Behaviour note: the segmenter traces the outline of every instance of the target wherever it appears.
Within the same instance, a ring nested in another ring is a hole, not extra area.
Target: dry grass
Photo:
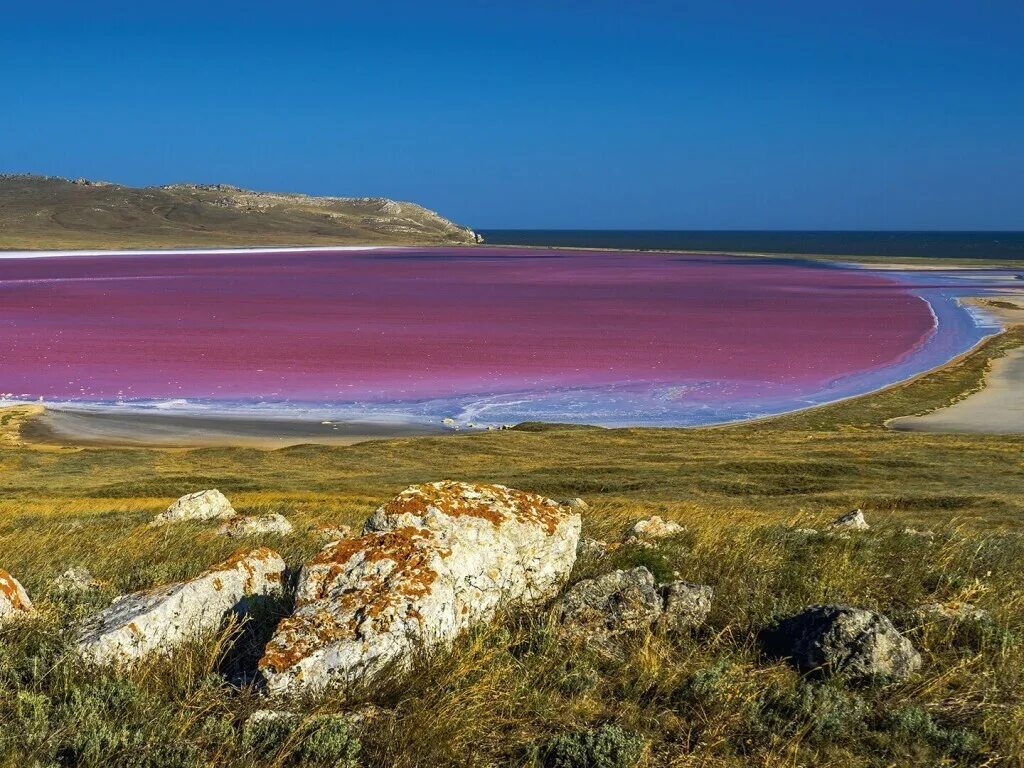
[[[653,513],[684,522],[688,531],[653,550],[622,548],[605,562],[580,561],[572,578],[642,563],[663,580],[675,573],[716,588],[708,626],[684,636],[650,634],[628,639],[617,656],[566,644],[550,629],[546,612],[506,618],[465,636],[452,651],[422,660],[410,675],[308,702],[308,712],[335,712],[370,700],[386,710],[359,735],[366,766],[534,766],[552,763],[551,739],[613,724],[642,744],[639,766],[842,765],[1024,765],[1024,576],[1024,540],[1019,533],[1024,504],[1024,437],[890,433],[884,420],[941,406],[977,386],[990,360],[1024,339],[1019,330],[996,339],[957,365],[887,392],[792,416],[739,426],[705,430],[525,429],[478,435],[396,440],[338,448],[305,446],[282,450],[37,449],[15,445],[16,427],[9,419],[0,458],[0,565],[21,578],[42,611],[39,620],[0,628],[0,766],[270,766],[338,764],[348,736],[286,732],[270,745],[248,741],[241,725],[260,702],[254,689],[231,687],[221,674],[233,629],[124,677],[81,669],[66,645],[75,622],[119,593],[196,574],[235,546],[201,525],[148,530],[144,523],[172,499],[198,487],[220,487],[242,512],[285,512],[297,527],[296,536],[265,539],[296,567],[319,547],[310,525],[358,524],[379,503],[411,483],[445,478],[499,482],[556,496],[581,495],[592,505],[584,520],[586,535],[617,539],[628,522]],[[786,613],[813,602],[848,602],[887,613],[926,658],[922,672],[904,683],[855,687],[838,680],[811,682],[758,654],[756,633]],[[863,506],[875,529],[847,539],[801,533],[794,528],[818,526],[853,506]],[[108,584],[87,598],[69,599],[51,591],[51,579],[70,565],[85,565]],[[914,610],[924,602],[970,601],[990,612],[984,621],[924,622]],[[933,540],[903,534],[906,525],[935,530]]]

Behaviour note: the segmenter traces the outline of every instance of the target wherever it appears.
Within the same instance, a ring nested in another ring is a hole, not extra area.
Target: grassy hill
[[[380,198],[318,197],[296,194],[250,191],[227,185],[178,184],[158,187],[135,188],[111,183],[27,175],[0,175],[0,249],[142,248],[257,245],[418,244],[468,244],[477,241],[473,232],[419,205]]]

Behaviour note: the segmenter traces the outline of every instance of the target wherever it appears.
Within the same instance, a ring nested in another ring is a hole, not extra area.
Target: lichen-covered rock
[[[703,624],[710,612],[713,595],[713,587],[681,581],[676,581],[664,586],[661,590],[664,601],[664,608],[657,626],[667,631],[680,631]]]
[[[685,531],[683,526],[673,521],[666,521],[657,515],[637,521],[630,529],[628,533],[629,538],[648,542],[677,535]]]
[[[0,568],[0,621],[9,618],[28,615],[34,612],[33,606],[25,590],[18,580],[8,572]]]
[[[293,525],[281,514],[270,514],[262,516],[237,517],[227,522],[218,529],[219,534],[237,538],[268,534],[279,535],[287,535],[293,532]]]
[[[192,493],[179,498],[153,520],[154,524],[163,524],[182,521],[226,520],[236,517],[237,513],[228,500],[219,490],[213,489]]]
[[[862,510],[856,509],[841,516],[827,526],[825,530],[832,531],[859,531],[868,530],[870,527],[866,521]]]
[[[873,612],[845,605],[814,605],[779,623],[775,628],[764,633],[762,639],[765,651],[771,656],[789,659],[801,673],[842,673],[853,679],[869,679],[874,677],[905,678],[921,666],[921,657],[911,644],[886,617]]]
[[[592,559],[599,559],[605,557],[609,550],[609,546],[607,542],[588,538],[580,538],[577,548],[577,556]]]
[[[53,588],[56,592],[65,593],[86,592],[100,588],[101,583],[93,577],[92,573],[86,567],[70,567],[53,581]]]
[[[154,653],[168,654],[181,645],[216,630],[230,611],[243,613],[254,598],[281,593],[285,567],[283,559],[270,549],[262,547],[251,551],[240,551],[191,580],[166,585],[120,597],[86,624],[78,639],[77,650],[84,659],[93,663],[112,664],[130,663]]]
[[[554,609],[554,616],[567,635],[598,641],[605,641],[619,634],[648,628],[661,617],[664,607],[664,600],[657,587],[653,576],[647,568],[638,567],[627,570],[618,570],[574,584],[559,600]]]
[[[364,536],[330,543],[303,568],[298,587],[295,613],[280,624],[259,665],[270,691],[276,694],[291,694],[368,677],[391,663],[406,665],[417,650],[444,646],[472,625],[492,618],[500,607],[529,604],[555,595],[573,567],[580,528],[580,516],[546,498],[496,485],[473,485],[447,481],[411,487],[378,509],[366,522]]]

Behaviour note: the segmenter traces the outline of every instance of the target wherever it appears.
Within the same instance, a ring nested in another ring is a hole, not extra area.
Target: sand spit
[[[81,411],[69,409],[45,409],[21,425],[21,437],[27,444],[48,445],[164,447],[213,447],[236,446],[266,448],[278,448],[300,444],[347,445],[374,439],[443,434],[448,431],[426,425],[359,422],[339,422],[323,423],[319,420],[243,417],[212,415]]]
[[[919,416],[902,417],[890,420],[886,425],[895,430],[925,432],[1007,434],[1024,433],[1024,347],[1019,347],[1008,352],[1005,357],[993,361],[986,375],[983,388],[944,408]],[[1009,296],[998,295],[993,297],[970,299],[965,302],[974,305],[995,316],[1007,327],[1024,324],[1024,300]]]

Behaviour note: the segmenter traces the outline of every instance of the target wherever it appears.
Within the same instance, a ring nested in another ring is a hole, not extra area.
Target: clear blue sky
[[[0,170],[101,178],[139,186],[188,180],[323,194],[380,195],[421,202],[473,227],[1024,229],[1024,2],[863,1],[631,2],[341,2],[77,2],[4,5],[0,29]]]

